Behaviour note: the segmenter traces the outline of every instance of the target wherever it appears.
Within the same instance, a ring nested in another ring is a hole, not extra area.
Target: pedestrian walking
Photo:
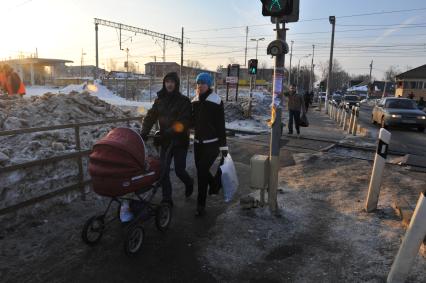
[[[208,186],[211,192],[216,191],[219,185],[217,181],[210,173],[210,169],[220,152],[222,157],[226,157],[228,153],[228,148],[226,145],[224,106],[220,96],[211,89],[212,83],[212,77],[207,73],[200,73],[196,78],[197,87],[196,90],[196,95],[192,102],[194,127],[194,153],[195,163],[197,170],[198,192],[196,216],[203,216],[205,212],[207,192]]]
[[[421,109],[425,108],[426,104],[426,103],[423,97],[421,97],[418,102],[418,106],[420,110]]]
[[[155,123],[159,122],[161,141],[160,160],[161,158],[161,170],[165,173],[165,177],[162,182],[162,187],[163,201],[173,206],[172,195],[172,187],[169,174],[172,158],[174,159],[175,173],[185,185],[185,197],[191,197],[193,190],[193,180],[186,171],[186,160],[189,144],[189,131],[191,123],[191,117],[192,113],[190,100],[179,92],[180,81],[177,73],[173,72],[168,74],[164,77],[162,89],[159,91],[152,107],[148,112],[143,121],[141,135],[145,142],[148,138],[148,134]],[[169,149],[171,154],[167,155]]]
[[[304,99],[305,107],[306,112],[308,112],[309,107],[312,103],[313,92],[312,95],[312,97],[310,92],[306,91],[303,98]]]
[[[293,121],[295,126],[296,132],[299,137],[300,133],[300,118],[301,114],[305,114],[306,113],[305,104],[303,96],[297,93],[297,89],[295,84],[291,84],[290,87],[289,92],[284,94],[287,98],[288,110],[289,114],[288,129],[288,134],[293,134]]]

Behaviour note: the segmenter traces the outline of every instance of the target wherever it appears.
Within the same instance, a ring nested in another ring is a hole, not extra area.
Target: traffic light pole
[[[330,16],[329,19],[330,24],[332,24],[332,29],[331,46],[330,51],[329,68],[327,82],[326,94],[325,101],[325,113],[328,113],[328,100],[330,96],[331,88],[332,75],[333,57],[334,42],[335,30],[335,26],[336,20],[335,16]]]
[[[279,162],[280,149],[281,127],[283,99],[283,87],[285,55],[286,54],[281,53],[275,56],[275,61],[273,83],[273,97],[271,111],[271,119],[272,127],[270,143],[270,155],[269,157],[270,167],[269,186],[268,201],[271,212],[278,214],[277,194]],[[281,27],[279,21],[276,22],[276,39],[286,41],[286,34],[285,23],[283,23]]]

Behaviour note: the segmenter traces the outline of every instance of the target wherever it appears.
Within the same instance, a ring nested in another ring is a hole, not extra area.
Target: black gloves
[[[228,154],[228,150],[221,150],[222,157],[225,158]]]
[[[148,135],[148,134],[141,133],[141,136],[144,142],[147,142],[149,138]]]
[[[175,132],[174,132],[173,128],[169,127],[171,128],[167,128],[164,132],[164,134],[163,134],[165,138],[169,138],[173,137]]]

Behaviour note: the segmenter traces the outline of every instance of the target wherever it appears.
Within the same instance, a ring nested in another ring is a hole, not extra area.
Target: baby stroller
[[[97,244],[110,223],[118,218],[120,221],[120,207],[127,202],[130,203],[130,210],[134,216],[132,220],[123,224],[124,228],[124,248],[127,255],[133,255],[140,251],[145,235],[143,223],[155,216],[156,228],[163,232],[167,230],[171,221],[172,213],[170,205],[165,203],[155,204],[152,201],[160,185],[164,174],[160,172],[161,165],[160,160],[147,156],[144,142],[137,132],[128,128],[115,128],[95,144],[89,160],[89,173],[92,178],[93,191],[98,195],[111,198],[104,214],[94,216],[87,220],[82,230],[82,238],[85,243],[92,246]],[[107,220],[107,215],[113,203],[118,203],[118,213],[111,219]],[[170,156],[171,144],[166,155]]]

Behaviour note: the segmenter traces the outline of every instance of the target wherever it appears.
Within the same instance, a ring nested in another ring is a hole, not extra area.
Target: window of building
[[[404,89],[408,89],[409,87],[409,82],[405,81],[404,80],[403,85]]]
[[[417,87],[417,82],[413,81],[415,82],[411,81],[413,82],[410,82],[410,87],[408,88],[412,89],[416,89]]]

